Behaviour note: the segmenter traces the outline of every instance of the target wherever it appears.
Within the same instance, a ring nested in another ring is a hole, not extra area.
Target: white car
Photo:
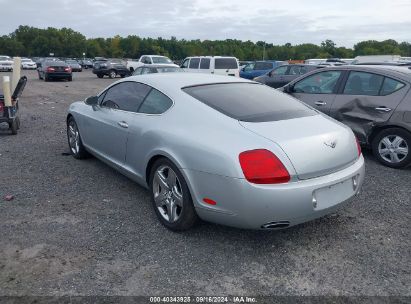
[[[196,57],[188,57],[182,62],[181,68],[185,69],[188,72],[194,72],[207,73],[221,75],[230,76],[234,76],[239,77],[239,68],[238,59],[234,57],[216,56],[200,56]]]
[[[128,69],[132,72],[137,68],[143,65],[148,64],[156,64],[167,65],[171,66],[178,67],[178,65],[174,64],[171,59],[165,56],[155,55],[143,55],[137,60],[128,60],[126,65]]]
[[[37,67],[36,63],[30,59],[26,58],[22,58],[21,61],[21,68],[24,69],[36,69]]]
[[[8,56],[0,55],[0,71],[12,71],[13,69],[13,60]]]

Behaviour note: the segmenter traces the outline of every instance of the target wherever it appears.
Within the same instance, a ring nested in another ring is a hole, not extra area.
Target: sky
[[[0,0],[0,7],[3,12],[0,18],[0,35],[10,34],[20,25],[27,25],[41,28],[54,27],[59,28],[68,27],[80,32],[89,38],[135,35],[155,38],[159,37],[168,38],[174,36],[180,39],[197,39],[206,40],[235,39],[257,41],[278,44],[320,43],[326,39],[331,39],[339,46],[351,47],[359,41],[392,39],[411,42],[411,0],[346,0],[342,1],[322,0],[280,0],[151,0],[145,1],[137,0]]]

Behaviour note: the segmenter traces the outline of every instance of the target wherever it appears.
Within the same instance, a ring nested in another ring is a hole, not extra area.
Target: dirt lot
[[[23,72],[30,78],[21,101],[21,130],[17,136],[12,136],[3,128],[0,132],[0,295],[234,295],[411,295],[411,231],[410,227],[411,191],[411,169],[395,170],[378,165],[370,153],[365,152],[367,169],[366,180],[361,195],[339,212],[318,220],[285,230],[268,232],[239,230],[206,223],[201,223],[191,231],[183,233],[172,233],[159,224],[152,209],[148,192],[94,158],[82,161],[64,155],[68,150],[65,127],[65,114],[70,103],[96,93],[113,81],[107,78],[99,79],[89,71],[75,73],[73,82],[46,82],[38,80],[35,71]],[[16,196],[11,202],[2,199],[7,193]]]

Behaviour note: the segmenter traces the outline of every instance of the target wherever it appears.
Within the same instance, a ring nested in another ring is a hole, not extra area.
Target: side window
[[[146,85],[134,82],[122,82],[108,89],[101,106],[104,107],[112,108],[126,111],[137,112],[137,110],[146,96],[150,90],[150,87]]]
[[[189,59],[185,59],[182,64],[181,67],[182,68],[188,68],[190,59],[188,58]]]
[[[273,67],[272,63],[268,62],[256,62],[254,66],[254,70],[268,70],[272,68]]]
[[[210,58],[201,58],[200,67],[200,69],[209,69],[210,67]]]
[[[385,77],[382,88],[380,94],[381,95],[383,96],[391,94],[399,90],[405,86],[403,83],[398,81],[391,78]]]
[[[200,60],[200,58],[191,58],[191,60],[189,66],[190,69],[198,69]]]
[[[300,75],[302,75],[308,72],[308,68],[305,66],[301,66],[301,68],[299,72]]]
[[[138,112],[142,113],[151,114],[159,114],[163,113],[171,107],[173,103],[168,97],[159,91],[155,89],[152,89],[145,99]]]
[[[142,74],[142,72],[143,68],[140,67],[136,69],[135,70],[133,73],[133,75],[138,75]]]
[[[143,56],[140,61],[143,63],[145,63],[146,57],[147,56]]]
[[[354,95],[364,95],[375,96],[379,95],[379,93],[383,80],[383,76],[371,73],[354,71],[351,71],[348,78],[344,89],[343,94]]]
[[[292,67],[291,65],[287,74],[288,75],[299,75],[300,73],[301,68],[300,66],[292,65]]]
[[[274,75],[285,75],[286,72],[288,68],[288,66],[284,65],[286,66],[277,67],[279,68],[274,69],[271,73],[272,77]]]
[[[324,71],[309,76],[298,82],[294,86],[294,92],[298,93],[319,94],[329,94],[333,93],[336,85],[341,75],[341,71]]]

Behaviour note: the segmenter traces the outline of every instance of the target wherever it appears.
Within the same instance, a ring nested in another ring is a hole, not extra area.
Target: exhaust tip
[[[261,226],[262,229],[276,229],[285,228],[289,227],[290,223],[289,221],[280,221],[276,222],[273,222],[267,223]]]

